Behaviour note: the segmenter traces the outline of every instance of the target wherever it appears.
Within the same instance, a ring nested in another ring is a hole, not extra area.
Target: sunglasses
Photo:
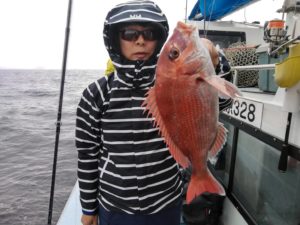
[[[142,35],[144,39],[144,40],[149,41],[154,41],[159,39],[159,36],[155,30],[150,29],[142,30],[142,31],[131,29],[125,29],[120,31],[120,36],[123,40],[130,41],[134,41],[138,40],[139,36]]]

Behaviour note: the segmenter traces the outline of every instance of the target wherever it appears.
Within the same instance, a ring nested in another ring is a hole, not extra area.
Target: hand
[[[222,213],[223,206],[223,202],[225,198],[225,196],[221,196],[216,194],[209,193],[205,193],[201,195],[194,198],[190,204],[183,203],[182,216],[184,221],[186,225],[202,225],[204,224],[215,225],[219,224],[219,220]]]
[[[218,66],[219,60],[219,56],[218,52],[213,43],[209,40],[205,38],[201,38],[202,41],[208,50],[211,57],[212,62],[214,67],[216,68],[217,64]]]
[[[84,225],[98,225],[98,215],[82,215],[81,219],[81,223]]]

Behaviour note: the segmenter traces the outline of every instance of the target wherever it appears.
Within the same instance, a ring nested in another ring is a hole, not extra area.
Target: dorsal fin
[[[148,110],[148,115],[152,115],[155,119],[155,123],[156,127],[158,127],[167,144],[169,148],[170,152],[174,158],[183,168],[187,168],[190,164],[189,160],[182,152],[173,141],[168,133],[168,132],[164,123],[157,107],[157,105],[155,93],[155,87],[152,87],[147,93],[147,97],[141,106],[145,106],[145,110]]]

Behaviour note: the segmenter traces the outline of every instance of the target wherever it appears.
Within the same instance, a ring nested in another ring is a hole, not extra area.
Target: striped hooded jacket
[[[166,18],[157,5],[150,1],[133,1],[118,5],[108,13],[104,26],[104,42],[116,70],[113,75],[106,76],[91,84],[84,91],[77,110],[76,133],[76,145],[78,152],[78,176],[80,191],[80,197],[83,213],[88,214],[95,214],[99,203],[108,210],[122,211],[131,214],[135,213],[148,214],[155,213],[180,201],[182,189],[182,184],[179,167],[170,154],[163,139],[158,133],[158,129],[153,126],[153,118],[149,117],[144,113],[144,109],[141,105],[149,88],[154,84],[154,75],[158,54],[168,35],[168,24]],[[158,42],[156,51],[148,61],[130,61],[121,56],[116,33],[119,27],[124,26],[124,23],[149,23],[161,31],[161,37]]]
[[[96,214],[100,203],[107,210],[121,211],[130,214],[150,214],[158,212],[162,209],[176,205],[181,200],[182,188],[182,180],[179,166],[170,154],[163,138],[159,135],[158,130],[153,123],[154,118],[148,117],[141,105],[145,98],[146,92],[153,86],[155,79],[154,73],[159,52],[168,35],[168,21],[157,5],[150,1],[131,1],[116,6],[108,13],[104,26],[104,42],[110,57],[116,70],[109,76],[105,76],[91,84],[85,89],[77,109],[76,130],[76,146],[78,153],[78,177],[82,209],[84,214]],[[154,54],[148,61],[130,61],[121,56],[116,33],[120,27],[127,23],[148,23],[160,30],[161,36]]]

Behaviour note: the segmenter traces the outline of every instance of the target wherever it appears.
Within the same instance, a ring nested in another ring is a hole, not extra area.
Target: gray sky
[[[0,68],[61,69],[62,63],[63,52],[68,0],[0,0]],[[102,34],[103,24],[106,14],[112,7],[118,3],[124,2],[124,0],[73,0],[73,7],[67,69],[104,69],[108,58],[103,42]],[[275,11],[282,6],[283,0],[262,0],[225,18],[223,20],[245,21],[252,22],[258,19],[263,25],[264,21],[282,17]],[[178,0],[174,1],[166,0],[154,0],[161,8],[166,15],[169,21],[171,32],[179,20],[183,21],[185,17],[185,12],[186,0]],[[188,0],[188,15],[189,13],[197,0]]]

